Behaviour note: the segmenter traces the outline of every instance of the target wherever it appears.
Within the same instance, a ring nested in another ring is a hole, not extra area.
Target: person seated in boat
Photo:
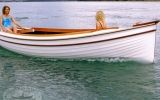
[[[105,13],[104,15],[103,11],[97,11],[96,14],[96,29],[98,30],[103,29],[107,29],[107,27],[105,19]]]
[[[9,14],[10,12],[10,7],[8,6],[4,6],[2,9],[2,15],[0,17],[0,26],[2,31],[12,33],[17,33],[17,28],[22,28],[20,24],[16,22],[16,20]]]

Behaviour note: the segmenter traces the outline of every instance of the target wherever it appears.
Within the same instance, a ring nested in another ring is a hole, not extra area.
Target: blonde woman
[[[107,27],[105,20],[105,13],[104,15],[103,11],[97,11],[96,16],[96,29],[98,30],[102,29],[106,29]]]

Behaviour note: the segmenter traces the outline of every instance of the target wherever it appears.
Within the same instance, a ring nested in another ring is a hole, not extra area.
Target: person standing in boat
[[[104,15],[103,11],[97,11],[96,14],[96,29],[98,30],[102,29],[106,29],[107,27],[105,19],[105,13]]]
[[[17,33],[17,27],[22,28],[10,14],[9,16],[10,11],[10,7],[8,6],[4,6],[2,9],[2,15],[0,17],[0,26],[2,31],[12,33]]]

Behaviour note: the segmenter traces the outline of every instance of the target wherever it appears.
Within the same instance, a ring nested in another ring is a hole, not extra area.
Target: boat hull
[[[129,59],[145,61],[153,63],[154,61],[155,38],[156,30],[156,25],[148,25],[150,26],[127,29],[120,29],[115,31],[115,30],[112,31],[104,30],[83,34],[63,36],[46,37],[24,36],[17,36],[13,33],[11,37],[9,34],[5,35],[6,34],[1,32],[0,39],[0,45],[5,48],[18,53],[31,56],[43,57],[52,58],[71,58],[75,59],[84,58],[111,58],[115,57],[122,58],[129,58]]]

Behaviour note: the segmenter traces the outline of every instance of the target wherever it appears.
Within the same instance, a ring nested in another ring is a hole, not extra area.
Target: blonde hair
[[[104,11],[97,11],[96,16],[96,20],[99,21],[104,20],[105,16],[106,15],[102,12]]]

